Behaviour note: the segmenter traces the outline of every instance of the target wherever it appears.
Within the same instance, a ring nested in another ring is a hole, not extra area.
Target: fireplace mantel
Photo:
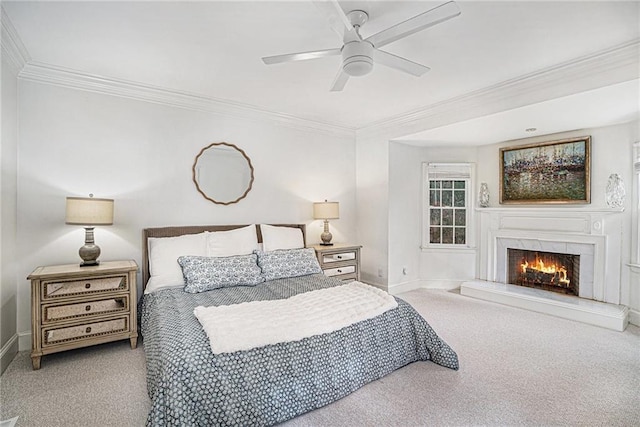
[[[488,207],[484,208],[480,207],[474,208],[478,212],[534,212],[557,213],[564,214],[568,212],[595,213],[615,214],[624,212],[624,208],[600,208],[586,207],[579,205],[564,205],[562,208],[559,204],[551,208],[549,205],[543,206],[524,206],[512,205],[509,207]]]
[[[565,247],[567,253],[581,254],[585,261],[589,260],[592,266],[588,274],[591,285],[586,294],[581,293],[581,297],[569,297],[598,304],[606,303],[618,307],[621,297],[621,255],[623,209],[610,209],[572,206],[536,207],[511,207],[477,208],[479,220],[478,280],[499,285],[506,285],[506,252],[508,247],[518,247],[535,250],[544,250],[551,247]],[[516,291],[516,298],[522,298],[522,292]],[[550,296],[550,304],[556,304],[551,302],[558,298]],[[541,291],[536,296],[544,295],[545,291]],[[573,318],[571,313],[565,317]],[[461,291],[465,292],[464,284]]]
[[[597,234],[605,234],[604,223],[605,219],[612,216],[617,218],[623,212],[622,208],[599,209],[578,207],[523,207],[475,208],[481,218],[488,217],[493,221],[499,221],[499,223],[491,225],[500,229],[518,229],[536,231],[556,231],[570,233]],[[481,230],[487,225],[485,221],[481,226]]]
[[[483,280],[504,283],[507,279],[500,274],[503,270],[500,263],[505,262],[501,257],[499,239],[518,239],[528,242],[546,242],[585,245],[593,245],[593,291],[588,298],[620,305],[620,275],[622,232],[622,209],[589,209],[568,207],[570,208],[492,208],[478,209],[480,220],[480,250],[478,254],[479,278]]]

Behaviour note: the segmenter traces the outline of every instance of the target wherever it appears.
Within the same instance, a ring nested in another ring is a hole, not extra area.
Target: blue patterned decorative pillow
[[[258,264],[262,271],[263,276],[266,280],[302,276],[311,274],[322,273],[313,248],[278,250],[267,252],[255,251],[258,257]]]
[[[219,288],[239,286],[254,286],[265,281],[260,268],[257,264],[257,254],[244,255],[224,257],[184,256],[178,257],[178,262],[182,269],[185,281],[185,291],[191,293],[197,293]]]

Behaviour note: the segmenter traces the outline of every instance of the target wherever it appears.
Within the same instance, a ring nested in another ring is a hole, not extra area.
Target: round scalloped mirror
[[[239,202],[251,190],[254,178],[254,170],[250,160],[246,153],[235,145],[224,142],[218,142],[204,147],[196,157],[192,168],[193,180],[198,191],[207,199],[216,204],[227,205]]]

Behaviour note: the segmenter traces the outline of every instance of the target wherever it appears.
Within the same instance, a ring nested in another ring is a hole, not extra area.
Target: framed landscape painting
[[[531,204],[590,203],[590,154],[591,136],[581,137],[500,149],[500,204]]]

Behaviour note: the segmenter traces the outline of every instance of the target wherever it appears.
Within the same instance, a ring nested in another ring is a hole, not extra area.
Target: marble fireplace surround
[[[628,321],[628,308],[621,305],[621,248],[622,230],[620,210],[612,209],[587,210],[581,207],[567,206],[563,207],[520,208],[516,207],[478,209],[480,220],[480,234],[478,256],[478,280],[464,282],[461,287],[461,294],[515,306],[623,331]],[[507,284],[507,248],[550,252],[569,253],[580,256],[580,282],[579,297],[559,294],[553,292]]]

